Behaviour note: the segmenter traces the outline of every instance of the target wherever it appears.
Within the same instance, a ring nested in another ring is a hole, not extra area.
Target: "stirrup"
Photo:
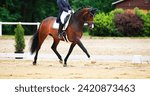
[[[63,31],[62,32],[58,34],[58,38],[60,39],[64,39],[67,43],[68,41],[66,37],[66,33],[67,32]]]

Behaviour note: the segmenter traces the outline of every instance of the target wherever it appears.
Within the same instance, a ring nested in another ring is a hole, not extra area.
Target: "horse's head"
[[[88,24],[86,25],[88,25],[90,29],[94,28],[94,17],[97,10],[98,9],[90,8],[84,8],[83,11],[84,12],[83,15],[84,13],[83,18],[84,22]]]
[[[98,9],[90,8],[81,8],[75,12],[72,17],[74,17],[72,19],[74,23],[78,24],[78,27],[83,27],[84,26],[80,26],[86,24],[90,29],[94,28],[94,17],[97,10]],[[79,28],[81,29],[83,28]]]

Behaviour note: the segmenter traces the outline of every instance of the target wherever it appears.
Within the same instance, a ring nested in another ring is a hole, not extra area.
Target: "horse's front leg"
[[[77,43],[79,47],[83,50],[83,53],[84,51],[89,59],[90,57],[90,56],[87,50],[84,46],[80,40],[78,40]]]
[[[70,46],[68,53],[64,60],[64,67],[67,67],[67,60],[71,53],[73,49],[76,44],[77,43],[72,43]]]
[[[90,56],[88,52],[80,40],[79,39],[77,43],[80,48],[84,51],[91,62],[91,63],[95,64],[93,63],[97,63],[96,62],[94,59],[90,58]]]

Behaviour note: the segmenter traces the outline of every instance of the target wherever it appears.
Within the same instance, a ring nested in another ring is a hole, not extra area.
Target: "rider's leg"
[[[60,23],[58,31],[58,38],[61,38],[59,39],[63,38],[63,32],[62,31],[64,24]]]

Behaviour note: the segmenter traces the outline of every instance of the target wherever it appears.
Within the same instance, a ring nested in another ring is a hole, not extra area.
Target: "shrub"
[[[150,11],[146,14],[141,10],[137,8],[135,8],[133,12],[133,10],[129,10],[125,11],[122,9],[116,9],[107,14],[105,13],[100,13],[96,15],[94,19],[95,25],[95,27],[90,34],[90,35],[99,36],[150,36]]]
[[[141,18],[143,21],[145,17],[145,16],[144,12],[138,8],[136,8],[138,7],[134,8],[135,14]]]
[[[25,47],[24,33],[24,31],[23,27],[19,24],[18,24],[14,31],[15,31],[15,48],[16,52],[15,50],[16,53],[23,52],[23,51]]]
[[[111,16],[112,20],[112,25],[113,27],[111,28],[115,28],[114,29],[111,34],[113,35],[111,36],[123,36],[123,34],[116,29],[118,28],[116,28],[114,20],[115,20],[115,16],[118,14],[123,14],[124,12],[124,10],[120,8],[118,8],[116,9],[111,11],[109,14]]]
[[[142,20],[143,19],[141,19],[135,14],[130,12],[126,12],[122,14],[118,14],[115,16],[115,20],[114,21],[118,31],[123,33],[125,37],[126,36],[136,36],[140,35],[140,33],[144,26],[144,24]]]
[[[97,14],[94,19],[95,25],[94,29],[93,30],[90,34],[90,35],[99,36],[122,36],[122,34],[116,30],[114,22],[114,16],[117,14],[123,13],[125,11],[122,9],[116,9],[107,14],[102,12],[102,13]]]
[[[150,36],[150,10],[146,15],[144,19],[144,34],[142,35],[146,36]]]
[[[120,8],[118,8],[116,9],[111,11],[109,14],[114,18],[114,16],[118,15],[116,14],[120,14],[124,13],[124,10]]]
[[[92,35],[101,36],[107,36],[105,35],[109,34],[109,30],[108,27],[110,24],[109,25],[110,21],[109,23],[110,20],[107,19],[111,19],[104,13],[100,13],[96,15],[94,19],[95,27],[93,30]]]
[[[110,14],[100,13],[96,15],[94,19],[95,26],[93,30],[90,34],[96,36],[111,36],[112,34],[111,35],[112,31],[114,31],[114,25],[113,27],[112,17],[110,16],[108,15]]]

